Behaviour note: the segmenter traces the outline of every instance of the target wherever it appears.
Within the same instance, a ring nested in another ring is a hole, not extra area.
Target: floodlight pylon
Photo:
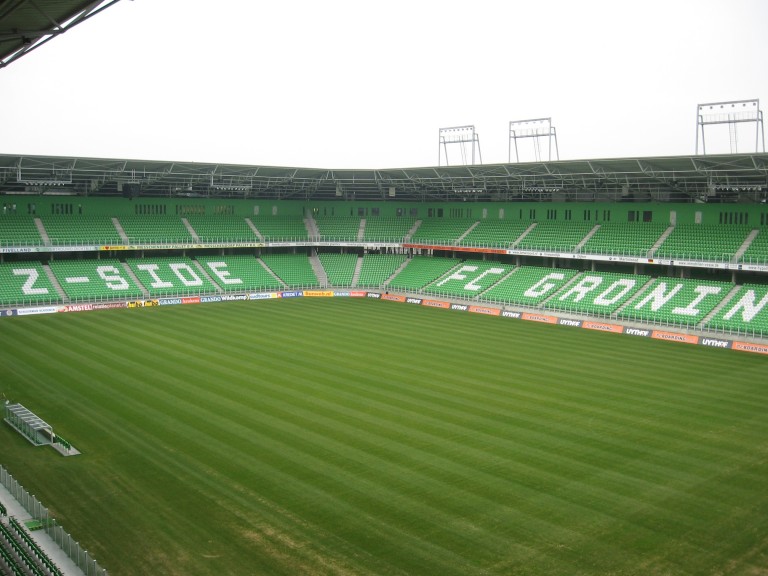
[[[722,125],[727,126],[730,153],[734,154],[739,152],[739,135],[738,126],[747,123],[755,123],[754,152],[759,154],[761,142],[763,154],[765,150],[765,139],[763,117],[763,113],[759,105],[759,99],[705,103],[697,105],[696,136],[696,155],[706,155],[705,127],[709,126]]]
[[[556,129],[552,126],[551,118],[536,118],[532,119],[509,121],[509,139],[508,162],[512,163],[511,154],[514,147],[515,154],[515,162],[520,162],[518,140],[526,139],[530,139],[533,145],[534,161],[539,162],[552,160],[552,146],[554,142],[556,160],[559,160],[559,152]],[[546,158],[543,158],[541,149],[542,139],[546,139]]]
[[[482,164],[482,157],[479,138],[474,125],[442,128],[439,129],[439,158],[438,165],[442,166],[444,160],[446,167],[450,165],[448,154],[448,145],[458,147],[462,162],[461,165],[476,164],[478,159],[480,164]]]

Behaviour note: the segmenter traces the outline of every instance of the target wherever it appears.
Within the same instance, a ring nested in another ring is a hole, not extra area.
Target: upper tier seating
[[[188,216],[187,220],[194,230],[201,242],[206,243],[251,243],[258,242],[259,239],[243,217],[224,215],[216,215],[214,216]]]
[[[407,256],[399,254],[368,254],[364,255],[357,286],[362,287],[379,287],[383,285],[387,279],[391,277],[406,260]]]
[[[282,286],[278,280],[268,272],[256,257],[247,255],[230,255],[226,256],[198,256],[196,261],[200,262],[212,280],[226,292],[240,292],[248,290],[257,290],[261,291],[272,290],[279,290]]]
[[[576,270],[561,269],[533,266],[518,267],[514,272],[481,295],[481,299],[492,302],[529,306],[536,306],[552,295],[578,273]]]
[[[599,315],[608,315],[619,308],[633,296],[650,280],[650,276],[617,273],[599,272],[584,272],[571,284],[559,292],[544,305],[548,308],[571,312]]]
[[[41,237],[33,216],[13,214],[0,215],[0,246],[36,246],[43,245],[43,240]]]
[[[513,269],[513,265],[490,261],[472,260],[466,260],[462,265],[429,285],[424,290],[425,292],[446,297],[456,297],[464,299],[473,298],[480,294],[499,281]]]
[[[358,258],[356,254],[323,253],[318,255],[319,259],[328,278],[328,282],[333,286],[343,286],[347,287],[351,286]]]
[[[89,216],[71,215],[69,216],[43,216],[41,219],[48,237],[52,245],[122,245],[123,241],[110,216]]]
[[[749,226],[730,226],[687,224],[678,224],[656,251],[654,256],[661,258],[699,260],[731,261],[752,230]]]
[[[194,239],[180,217],[155,215],[157,216],[119,216],[119,221],[128,239],[130,244],[189,244],[194,243]]]
[[[263,261],[288,287],[297,288],[311,288],[319,286],[319,282],[307,256],[303,254],[269,254],[261,256]]]
[[[739,261],[746,263],[764,264],[768,263],[768,227],[761,227],[758,233],[742,256]]]
[[[402,217],[398,218],[382,217],[368,217],[366,221],[364,232],[364,240],[370,242],[378,242],[397,243],[402,242],[409,231],[415,224],[415,219]]]
[[[663,234],[667,226],[663,224],[647,223],[603,223],[599,228],[587,241],[581,249],[581,253],[592,254],[619,255],[637,257],[647,257],[650,250]]]
[[[74,302],[81,302],[102,299],[108,300],[115,299],[139,299],[143,297],[142,291],[136,284],[117,259],[92,259],[88,260],[62,260],[52,261],[49,265],[57,280],[69,299]]]
[[[174,257],[155,257],[128,259],[127,262],[141,283],[148,291],[151,297],[196,295],[216,293],[217,289],[195,263],[190,258],[179,256]]]
[[[444,275],[450,270],[460,263],[459,259],[451,258],[418,256],[414,256],[402,270],[389,282],[389,286],[394,289],[410,291],[416,291],[420,289]]]
[[[463,246],[502,248],[509,248],[522,234],[530,226],[531,222],[523,221],[489,220],[483,220],[458,243]]]
[[[357,242],[361,219],[357,217],[316,217],[315,220],[319,233],[321,241],[330,242]]]
[[[522,250],[534,250],[564,252],[572,252],[575,248],[587,235],[595,225],[585,222],[568,222],[540,221],[515,247]]]
[[[39,262],[27,261],[20,262],[0,264],[0,306],[26,306],[57,303],[61,302],[61,297],[49,279],[43,267]]]
[[[305,241],[309,238],[306,226],[303,219],[298,216],[254,216],[249,218],[259,232],[263,237],[265,241],[278,242],[286,242]]]
[[[657,278],[634,300],[617,313],[619,317],[629,320],[647,321],[669,325],[693,327],[704,319],[730,291],[733,287],[730,283],[689,279]]]
[[[414,243],[419,243],[445,245],[454,245],[462,235],[468,231],[475,223],[475,220],[457,219],[428,219],[423,221],[416,230],[411,239]]]

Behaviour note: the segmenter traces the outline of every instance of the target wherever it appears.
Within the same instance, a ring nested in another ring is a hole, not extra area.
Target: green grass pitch
[[[12,318],[0,320],[0,391],[36,412],[84,453],[67,459],[48,448],[34,448],[6,425],[0,426],[0,460],[114,576],[142,574],[227,575],[261,574],[622,575],[766,574],[768,563],[768,361],[762,356],[379,301],[310,298]]]

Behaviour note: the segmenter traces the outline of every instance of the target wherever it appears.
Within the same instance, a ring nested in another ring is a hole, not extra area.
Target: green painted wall
[[[54,215],[98,215],[102,216],[151,215],[181,216],[202,214],[209,215],[223,214],[244,217],[277,215],[299,217],[307,211],[321,217],[402,217],[423,219],[450,218],[487,219],[590,222],[598,223],[611,222],[648,221],[665,224],[743,224],[755,227],[768,225],[768,206],[757,204],[588,203],[544,202],[499,203],[459,202],[437,202],[421,203],[389,201],[324,201],[320,202],[285,200],[281,201],[155,198],[120,198],[53,196],[19,196],[5,195],[0,201],[4,213],[10,213],[15,203],[17,214]]]

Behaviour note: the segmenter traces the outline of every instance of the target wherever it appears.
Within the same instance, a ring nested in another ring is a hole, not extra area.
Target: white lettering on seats
[[[105,265],[101,266],[98,266],[96,270],[98,275],[104,280],[109,288],[113,290],[126,290],[130,287],[128,282],[121,276],[119,271],[116,267],[109,265]]]
[[[696,316],[700,313],[699,309],[695,308],[703,299],[710,295],[718,294],[722,291],[722,287],[708,286],[697,286],[694,291],[699,295],[685,307],[676,307],[671,311],[675,314],[690,316]]]
[[[34,269],[14,269],[12,273],[16,276],[27,276],[27,279],[22,286],[22,292],[26,295],[35,295],[48,294],[49,290],[45,287],[41,287],[35,288],[34,285],[39,276],[38,270]]]
[[[465,280],[467,276],[461,273],[463,272],[474,272],[479,268],[476,266],[468,265],[464,265],[458,270],[443,280],[439,282],[436,286],[441,286],[451,280]]]
[[[564,274],[560,273],[550,273],[545,276],[535,284],[525,291],[524,296],[530,298],[534,298],[542,296],[549,292],[558,285],[555,284],[548,281],[551,280],[564,280]]]
[[[195,286],[202,286],[203,281],[187,263],[171,263],[169,266],[183,284],[188,287]],[[186,271],[190,278],[188,278],[181,274],[182,271]]]
[[[657,286],[644,298],[639,303],[634,306],[634,309],[638,310],[645,306],[648,303],[652,301],[651,308],[653,311],[657,311],[677,294],[682,288],[683,284],[677,284],[671,289],[669,293],[665,293],[667,286],[667,282],[659,282]]]
[[[756,305],[755,300],[756,296],[754,290],[749,289],[742,297],[723,317],[725,320],[729,320],[741,310],[741,319],[745,322],[750,322],[768,303],[768,293],[766,293],[760,301]]]
[[[478,291],[482,289],[482,286],[476,283],[478,282],[484,277],[489,274],[500,275],[504,273],[504,269],[500,268],[490,268],[481,274],[476,278],[465,285],[464,290]]]
[[[570,289],[557,299],[563,301],[573,294],[577,294],[573,301],[576,302],[580,302],[586,294],[599,286],[602,282],[604,278],[597,276],[586,276]]]
[[[157,274],[158,266],[157,264],[138,264],[137,269],[147,272],[152,278],[151,288],[169,288],[173,287],[173,283],[162,280]]]
[[[215,274],[217,278],[225,284],[242,284],[244,280],[237,278],[230,278],[231,274],[227,269],[226,271],[227,265],[225,262],[208,262],[207,265],[211,271]]]
[[[637,282],[635,279],[624,278],[618,280],[612,284],[594,299],[594,304],[604,306],[613,305],[624,297],[628,292],[634,288]],[[619,291],[614,295],[610,297],[608,296],[616,287],[620,287]]]

